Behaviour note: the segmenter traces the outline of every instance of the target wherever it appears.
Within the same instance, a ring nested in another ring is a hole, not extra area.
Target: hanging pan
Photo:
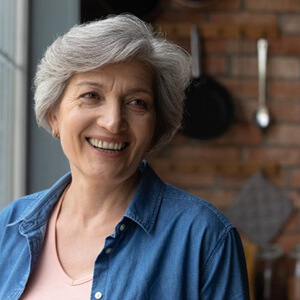
[[[234,114],[234,107],[232,98],[228,91],[212,77],[203,74],[201,56],[202,50],[199,33],[196,26],[192,26],[191,31],[191,43],[192,65],[192,70],[193,78],[192,82],[186,91],[186,98],[182,126],[182,133],[193,138],[202,139],[209,139],[217,137],[224,133],[232,123]]]

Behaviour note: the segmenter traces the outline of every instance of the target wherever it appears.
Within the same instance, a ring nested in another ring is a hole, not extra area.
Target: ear
[[[57,112],[56,109],[52,109],[48,114],[48,121],[52,129],[52,131],[57,132],[59,127],[58,124],[57,116]]]

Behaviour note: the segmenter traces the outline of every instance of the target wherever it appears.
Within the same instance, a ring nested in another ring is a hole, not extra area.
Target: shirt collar
[[[124,216],[129,218],[135,222],[140,226],[149,234],[153,228],[156,220],[162,197],[165,187],[164,183],[160,179],[154,172],[150,166],[144,160],[140,166],[140,170],[142,174],[141,178],[137,187],[137,189],[126,211]]]
[[[126,217],[132,220],[140,226],[149,234],[154,226],[160,205],[165,185],[155,173],[145,160],[140,164],[140,170],[142,174],[141,178],[138,184],[137,189],[124,215]],[[22,228],[26,231],[39,226],[44,223],[48,219],[53,207],[57,201],[60,195],[65,188],[71,181],[71,173],[69,172],[61,178],[49,189],[43,192],[41,192],[37,199],[34,199],[33,204],[28,207],[17,220],[7,225],[12,226],[22,221]]]
[[[27,203],[30,203],[18,218],[7,226],[12,226],[18,223],[22,222],[22,228],[29,228],[36,227],[40,226],[40,223],[44,223],[46,218],[48,219],[53,207],[57,201],[60,195],[65,188],[71,181],[71,173],[69,172],[62,177],[49,189],[30,195],[23,197],[26,198],[32,198],[32,201]]]

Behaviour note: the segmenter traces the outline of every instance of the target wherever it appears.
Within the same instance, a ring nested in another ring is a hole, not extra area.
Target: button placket
[[[101,276],[99,276],[99,280],[101,278],[100,282],[96,283],[97,279],[94,283],[94,287],[93,289],[94,291],[93,296],[94,294],[94,299],[100,299],[104,298],[103,293],[105,293],[105,277],[107,276],[107,272],[109,264],[110,257],[109,254],[111,254],[113,250],[115,244],[118,239],[118,234],[115,235],[117,236],[110,236],[106,238],[105,244],[103,249],[96,261],[96,269],[97,267],[96,273],[101,272]],[[119,227],[119,231],[120,233],[124,231],[126,229],[126,225],[122,222]],[[100,267],[100,269],[97,268]],[[103,285],[104,282],[104,287]],[[98,290],[100,289],[101,291]]]
[[[92,289],[92,298],[95,299],[100,299],[104,298],[106,282],[107,275],[109,264],[109,257],[105,252],[111,243],[108,243],[106,239],[104,248],[98,256],[95,263],[94,270],[94,275]]]

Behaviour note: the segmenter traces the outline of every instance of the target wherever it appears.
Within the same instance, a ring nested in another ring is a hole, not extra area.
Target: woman
[[[184,92],[190,80],[190,59],[185,51],[155,34],[150,27],[134,16],[120,15],[75,27],[52,44],[39,64],[36,76],[35,109],[38,123],[60,140],[64,152],[70,164],[70,171],[49,189],[17,200],[3,210],[0,215],[0,245],[1,249],[0,266],[0,299],[111,299],[166,299],[239,300],[248,299],[247,278],[243,253],[238,233],[229,221],[208,203],[162,182],[144,160],[146,154],[166,144],[172,137],[180,125]]]

